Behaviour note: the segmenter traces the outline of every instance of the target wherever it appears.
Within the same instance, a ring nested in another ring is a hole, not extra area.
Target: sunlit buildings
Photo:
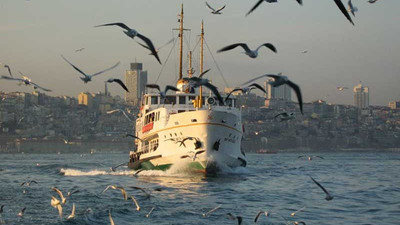
[[[146,85],[147,83],[147,71],[143,71],[142,68],[142,63],[138,63],[134,62],[136,63],[131,63],[131,68],[125,72],[125,84],[130,92],[125,92],[125,102],[131,105],[138,106],[140,103],[141,96],[144,94]]]
[[[367,108],[369,105],[369,89],[368,87],[364,87],[361,83],[353,87],[354,99],[354,105],[358,108]]]

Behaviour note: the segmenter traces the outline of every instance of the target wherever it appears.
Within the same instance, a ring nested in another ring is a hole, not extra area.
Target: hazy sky
[[[354,20],[354,28],[345,18],[332,0],[304,0],[304,6],[299,6],[295,0],[282,0],[274,4],[264,3],[250,15],[245,17],[246,12],[257,2],[256,0],[236,1],[208,0],[210,5],[217,7],[227,4],[222,15],[212,15],[201,0],[35,0],[0,0],[0,62],[10,65],[17,77],[19,70],[40,85],[53,90],[49,95],[68,95],[76,97],[82,91],[98,92],[104,90],[104,80],[110,77],[123,79],[124,71],[129,68],[129,62],[142,62],[149,75],[148,83],[155,81],[162,67],[153,57],[148,55],[148,51],[126,36],[119,27],[92,27],[104,23],[123,22],[151,39],[156,46],[160,46],[172,38],[173,33],[171,29],[178,26],[177,16],[180,11],[180,4],[184,3],[185,27],[192,29],[186,36],[185,44],[190,42],[190,49],[194,48],[200,32],[200,23],[203,18],[205,25],[206,41],[230,86],[236,86],[251,78],[262,74],[281,72],[300,85],[306,102],[326,97],[328,102],[342,104],[353,104],[352,87],[360,82],[370,87],[370,105],[387,105],[389,101],[400,100],[400,28],[400,1],[396,0],[379,1],[373,5],[364,0],[353,0],[353,4],[359,9]],[[279,51],[277,55],[266,49],[261,49],[258,58],[252,59],[241,53],[241,48],[223,53],[215,53],[218,49],[235,42],[247,42],[252,49],[264,42],[273,43]],[[61,53],[79,68],[90,74],[105,69],[120,61],[122,65],[111,71],[96,77],[86,85],[79,78],[78,73],[61,58]],[[169,59],[159,81],[162,85],[175,82],[177,75],[177,47]],[[206,48],[205,61],[205,68],[211,68],[208,78],[222,90],[225,86],[211,57]],[[0,90],[8,92],[13,91],[31,92],[31,87],[19,86],[13,81],[0,80]],[[113,95],[123,95],[122,89],[116,84],[110,84],[109,89]],[[159,51],[162,62],[166,59],[172,44]],[[194,52],[194,64],[197,71],[199,49]],[[336,86],[346,86],[351,89],[341,92],[336,90]],[[0,67],[0,75],[7,75],[7,70]],[[78,48],[86,48],[82,52],[74,53]],[[302,54],[302,50],[308,50],[308,54]]]

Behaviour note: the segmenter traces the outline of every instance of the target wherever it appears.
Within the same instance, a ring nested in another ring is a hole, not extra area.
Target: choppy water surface
[[[243,217],[243,224],[254,224],[254,218],[260,209],[271,211],[270,217],[260,217],[258,224],[283,224],[287,223],[277,213],[291,221],[303,221],[309,224],[399,224],[400,212],[400,153],[341,152],[339,153],[318,153],[326,159],[297,159],[303,153],[281,153],[273,155],[248,155],[249,163],[247,168],[229,171],[216,177],[204,177],[198,174],[188,174],[176,167],[167,172],[155,171],[144,171],[136,177],[126,168],[121,168],[115,172],[111,172],[110,167],[128,160],[128,154],[95,154],[91,155],[61,154],[0,155],[0,205],[6,205],[0,219],[0,224],[110,224],[107,211],[112,208],[112,216],[116,225],[121,224],[237,224],[237,221],[229,220],[225,215],[229,213]],[[52,189],[53,185],[65,192],[74,189],[81,190],[69,199],[64,207],[64,218],[70,214],[73,202],[76,206],[76,218],[70,222],[59,218],[57,210],[50,205],[51,196],[59,197]],[[124,201],[120,191],[110,189],[100,196],[99,194],[109,183],[126,187],[128,193],[135,196],[142,209],[138,211],[131,200]],[[309,175],[320,182],[334,197],[333,201],[326,202],[324,193],[310,180]],[[142,192],[127,187],[140,186],[152,194],[148,199]],[[218,205],[222,206],[206,218],[201,215]],[[39,182],[28,187],[19,184],[32,179]],[[293,218],[289,214],[303,206],[307,207]],[[18,218],[17,213],[26,206],[25,216]],[[155,208],[149,218],[145,216],[154,206]]]

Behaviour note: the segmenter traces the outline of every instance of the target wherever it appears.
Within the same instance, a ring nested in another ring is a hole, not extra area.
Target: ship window
[[[176,104],[176,96],[166,96],[165,103],[168,104]]]
[[[179,104],[186,104],[186,96],[179,96]]]
[[[151,104],[153,105],[154,103],[154,105],[158,104],[158,96],[151,96]]]
[[[175,134],[174,132],[175,136],[177,136],[176,132]]]
[[[185,110],[178,110],[178,114],[179,113],[185,112]]]
[[[180,134],[181,135],[183,135],[181,131]]]
[[[192,119],[191,122],[197,122],[197,119]]]

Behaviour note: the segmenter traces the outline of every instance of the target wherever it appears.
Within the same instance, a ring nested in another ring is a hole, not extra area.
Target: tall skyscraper
[[[361,83],[357,85],[355,85],[353,90],[354,94],[354,105],[358,108],[367,108],[369,105],[369,89],[368,87],[364,87]]]
[[[287,85],[285,84],[277,87],[273,87],[269,82],[274,80],[271,78],[264,82],[264,86],[267,93],[266,98],[269,99],[278,99],[282,100],[291,101],[292,97],[291,96],[291,88]]]
[[[147,83],[147,71],[143,71],[142,68],[142,63],[137,63],[135,62],[130,65],[131,68],[125,72],[125,84],[130,92],[125,92],[125,99],[126,103],[131,104],[135,106],[139,106],[140,105],[141,97],[145,92],[145,87]]]

